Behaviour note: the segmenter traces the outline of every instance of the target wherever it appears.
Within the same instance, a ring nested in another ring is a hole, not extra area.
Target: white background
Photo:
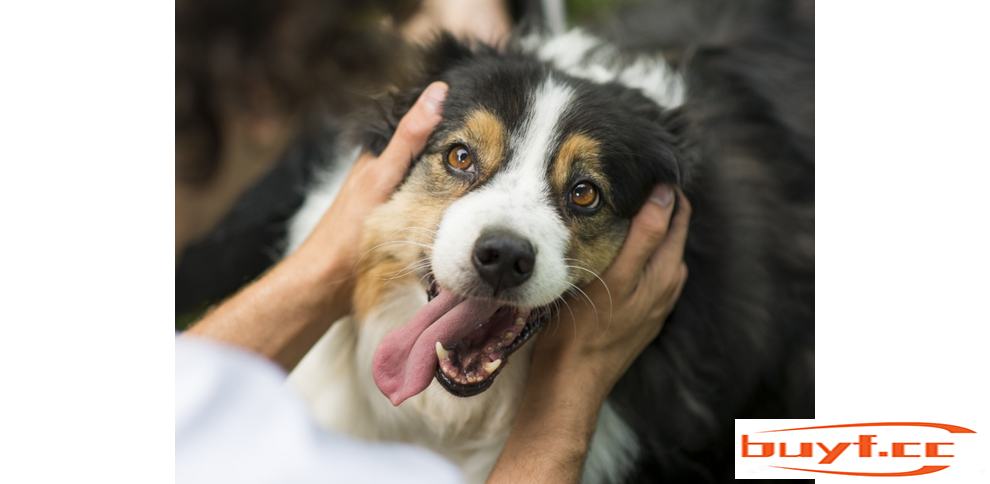
[[[0,482],[171,482],[173,473],[174,175],[174,5],[167,2],[65,2],[3,2],[0,13],[0,297]],[[990,291],[990,37],[990,7],[984,2],[887,2],[829,1],[819,3],[816,23],[817,239],[817,416],[838,422],[904,420],[954,423],[988,434]]]
[[[990,436],[990,163],[990,81],[988,4],[977,2],[821,2],[816,17],[816,419],[836,423],[891,421],[923,421],[956,424]],[[979,482],[990,482],[990,458],[987,454]]]

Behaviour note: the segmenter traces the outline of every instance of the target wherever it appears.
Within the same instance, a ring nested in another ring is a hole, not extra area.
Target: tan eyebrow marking
[[[566,185],[570,179],[573,166],[580,165],[587,171],[598,173],[600,166],[599,162],[600,150],[598,142],[583,134],[575,134],[569,136],[561,146],[553,167],[551,180],[555,187],[562,192],[567,189]]]
[[[477,109],[470,113],[464,125],[464,137],[471,143],[481,162],[485,173],[491,173],[496,165],[504,162],[506,139],[505,127],[492,113],[483,109]]]

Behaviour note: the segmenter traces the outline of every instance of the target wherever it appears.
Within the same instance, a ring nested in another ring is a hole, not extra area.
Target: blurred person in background
[[[178,266],[184,248],[210,232],[230,210],[240,196],[270,170],[309,118],[324,111],[341,117],[356,107],[355,98],[380,93],[408,70],[415,53],[407,42],[426,43],[442,29],[461,37],[495,44],[509,32],[511,22],[508,10],[501,0],[297,0],[281,1],[259,0],[178,0],[176,12],[176,260]]]
[[[282,385],[285,376],[327,329],[350,309],[351,273],[364,218],[390,196],[440,120],[447,85],[434,82],[399,125],[394,138],[379,157],[366,153],[355,165],[339,195],[305,245],[218,307],[176,340],[176,477],[178,482],[294,482],[337,481],[460,482],[461,476],[452,464],[426,450],[400,444],[369,443],[319,430],[299,397]],[[418,15],[415,2],[399,0],[178,1],[176,15],[176,265],[188,244],[208,233],[226,215],[241,194],[269,170],[300,129],[312,109],[326,109],[345,117],[352,107],[347,97],[356,91],[374,92],[402,73],[409,52],[392,27],[420,40],[438,26],[494,44],[507,32],[510,22],[504,6],[496,1],[449,2],[429,1]],[[690,208],[680,193],[675,215],[675,189],[660,185],[636,217],[621,252],[603,278],[611,288],[614,323],[605,335],[593,331],[596,315],[588,306],[575,311],[576,333],[541,337],[520,414],[489,482],[577,482],[602,400],[632,361],[659,332],[682,288],[687,273],[681,260]],[[601,286],[592,285],[585,291],[603,307],[610,300]]]

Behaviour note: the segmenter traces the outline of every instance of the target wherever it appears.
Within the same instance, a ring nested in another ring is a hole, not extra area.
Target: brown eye
[[[471,154],[463,145],[455,145],[448,153],[447,161],[450,166],[459,170],[468,170],[472,167],[473,161]]]
[[[572,189],[570,195],[571,200],[574,204],[584,208],[596,208],[599,201],[599,196],[598,191],[594,185],[589,182],[584,181],[576,184]]]

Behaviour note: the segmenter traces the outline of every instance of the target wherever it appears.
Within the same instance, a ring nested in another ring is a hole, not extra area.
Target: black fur
[[[648,5],[629,14],[615,38],[620,45],[662,50],[670,58],[680,58],[689,76],[689,101],[682,109],[689,125],[685,133],[698,159],[685,187],[694,209],[686,257],[690,273],[688,283],[664,330],[617,385],[610,398],[624,419],[632,423],[647,451],[632,482],[729,481],[733,476],[733,425],[736,418],[814,418],[814,6],[812,2],[679,2]]]

